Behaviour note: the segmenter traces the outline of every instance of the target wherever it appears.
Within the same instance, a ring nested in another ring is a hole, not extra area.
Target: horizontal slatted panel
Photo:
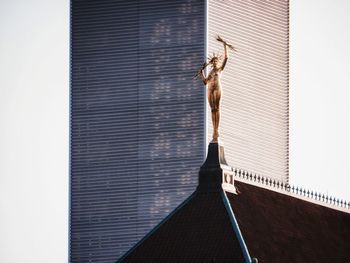
[[[193,191],[197,183],[197,171],[204,158],[205,136],[204,90],[200,83],[193,79],[194,69],[200,65],[204,57],[205,7],[204,1],[83,1],[73,0],[71,14],[71,50],[71,233],[70,254],[71,262],[114,262]]]
[[[228,1],[208,0],[208,53],[219,52],[223,54],[223,45],[214,39],[217,34],[232,42],[237,50],[236,54],[230,51],[230,56],[222,76],[223,93],[222,98],[222,112],[220,128],[221,137],[225,145],[225,153],[229,163],[234,166],[269,177],[288,182],[288,125],[289,121],[288,114],[289,88],[288,67],[289,39],[289,2],[282,0],[265,1],[267,0],[247,1],[234,0]],[[208,112],[209,138],[212,134],[211,116]]]

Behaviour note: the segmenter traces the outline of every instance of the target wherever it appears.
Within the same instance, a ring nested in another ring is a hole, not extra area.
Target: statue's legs
[[[218,109],[213,109],[212,111],[212,115],[213,131],[213,141],[216,142],[218,141],[219,133],[220,114],[220,110]]]
[[[216,89],[213,91],[208,93],[208,99],[211,109],[212,118],[213,132],[213,142],[217,142],[218,141],[219,133],[220,113],[220,102],[221,94],[220,90]]]

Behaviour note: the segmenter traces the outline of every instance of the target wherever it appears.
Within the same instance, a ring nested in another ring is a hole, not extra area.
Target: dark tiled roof
[[[235,181],[239,194],[226,193],[251,256],[258,258],[259,262],[293,263],[316,262],[320,263],[341,262],[350,262],[350,214],[309,202],[270,190]],[[137,246],[132,249],[120,262],[212,262],[244,262],[242,251],[237,238],[233,231],[228,212],[225,208],[220,192],[201,192],[197,191],[181,205]]]
[[[350,262],[350,214],[322,206],[286,195],[269,190],[236,181],[235,184],[240,193],[239,195],[227,194],[250,254],[258,258],[259,262],[291,262],[295,263],[302,262],[323,262],[327,263],[334,262]]]
[[[239,242],[233,230],[228,211],[226,210],[222,196],[219,191],[215,192],[199,192],[197,191],[179,207],[153,231],[147,236],[123,258],[118,262],[150,262],[154,263],[163,262],[169,263],[188,262],[225,262],[238,263],[245,262]]]
[[[350,262],[350,214],[309,202],[284,194],[263,188],[236,181],[235,185],[238,190],[238,195],[227,192],[225,196],[221,185],[231,174],[227,167],[224,155],[223,146],[216,143],[210,143],[206,162],[202,166],[199,173],[199,186],[195,192],[157,227],[122,258],[119,262],[153,263],[192,262],[224,262],[239,263],[251,260],[249,254],[257,258],[260,263],[303,263],[308,262],[327,263]],[[238,228],[241,232],[244,240],[240,236]],[[245,250],[244,241],[249,251]]]

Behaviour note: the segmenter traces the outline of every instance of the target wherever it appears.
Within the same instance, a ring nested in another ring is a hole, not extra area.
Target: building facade
[[[221,135],[225,147],[226,158],[230,164],[248,171],[259,174],[287,183],[289,179],[289,149],[288,145],[289,131],[289,1],[265,1],[261,0],[255,1],[214,1],[208,0],[208,53],[217,52],[223,53],[223,48],[221,43],[215,40],[215,36],[219,34],[233,42],[238,52],[230,53],[230,57],[222,75],[223,94],[222,99]],[[211,122],[208,117],[207,122],[209,126],[209,137],[211,130]]]
[[[276,32],[262,33],[257,37],[264,46],[266,37],[271,46],[260,51],[260,46],[254,46],[255,39],[241,32],[254,27],[244,10],[260,10],[265,20],[269,17],[275,22],[277,16],[284,19],[288,13],[288,2],[275,1],[285,11],[270,9],[266,6],[275,6],[274,2],[267,2],[215,1],[194,0],[180,1],[106,1],[88,1],[72,0],[71,5],[71,72],[70,219],[70,262],[114,262],[189,195],[196,187],[198,170],[205,157],[211,122],[206,111],[206,91],[201,82],[192,78],[210,51],[220,47],[212,40],[216,31],[233,41],[239,51],[232,55],[225,70],[223,79],[224,97],[221,135],[224,141],[227,158],[231,165],[260,173],[273,170],[267,166],[268,158],[276,157],[274,174],[267,174],[287,181],[288,177],[288,163],[285,158],[288,147],[288,91],[288,62],[284,52],[288,44],[288,31],[276,29]],[[229,29],[231,17],[236,17],[234,31],[220,27],[219,19],[224,18]],[[261,144],[258,153],[252,150],[255,136]],[[268,107],[264,108],[265,98],[280,98],[286,104],[280,105],[280,100],[268,99]],[[240,16],[247,17],[246,28],[242,29]],[[274,34],[281,35],[277,40],[284,43],[274,46]],[[269,56],[282,63],[269,64]],[[247,130],[256,119],[262,122]],[[258,53],[267,64],[255,59]],[[250,68],[249,75],[245,77],[246,67]],[[270,151],[272,145],[276,145],[276,150]],[[257,110],[267,114],[258,115]],[[243,10],[235,9],[238,4]],[[252,77],[258,72],[259,78]],[[284,63],[284,69],[278,68]],[[254,69],[258,64],[262,68]]]
[[[72,1],[71,42],[71,231],[70,253],[71,262],[113,262],[146,233],[194,190],[197,182],[196,173],[205,156],[205,90],[199,81],[193,80],[194,70],[202,63],[205,53],[205,7],[202,1]]]

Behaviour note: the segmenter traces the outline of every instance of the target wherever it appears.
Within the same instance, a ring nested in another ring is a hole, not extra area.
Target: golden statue
[[[212,121],[213,127],[213,138],[212,142],[217,144],[219,135],[220,110],[221,88],[221,74],[225,67],[228,57],[228,48],[229,48],[235,51],[235,48],[230,44],[225,41],[219,36],[217,36],[217,40],[223,43],[224,47],[224,58],[221,62],[221,56],[214,53],[211,57],[208,58],[209,61],[204,63],[201,68],[197,73],[196,77],[200,77],[204,84],[208,86],[208,101],[211,108]],[[212,68],[208,75],[205,78],[204,70],[210,64]]]

